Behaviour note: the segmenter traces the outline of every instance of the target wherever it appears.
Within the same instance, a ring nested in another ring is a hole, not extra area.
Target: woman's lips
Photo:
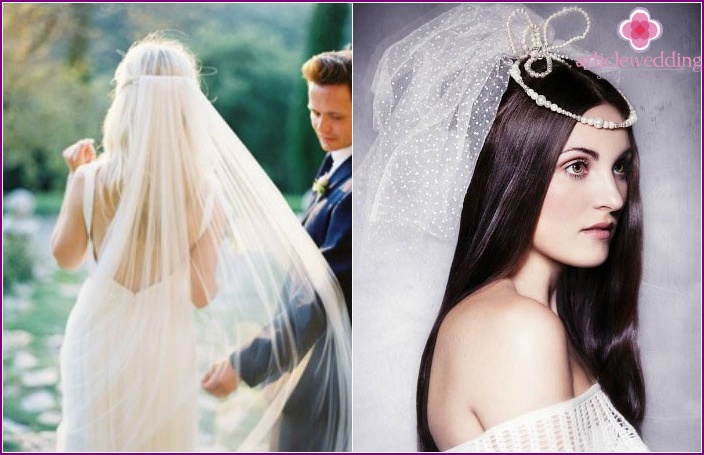
[[[611,236],[612,231],[615,224],[606,222],[604,223],[599,223],[592,226],[581,231],[586,234],[594,237],[601,240],[608,240]]]

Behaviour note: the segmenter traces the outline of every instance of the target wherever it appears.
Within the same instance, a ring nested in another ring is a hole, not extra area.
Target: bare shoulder
[[[566,333],[563,325],[558,316],[544,305],[532,299],[521,295],[507,286],[497,285],[474,294],[461,301],[447,316],[441,326],[438,338],[438,344],[450,342],[451,347],[458,342],[471,352],[476,348],[480,351],[493,350],[517,349],[521,351],[539,347],[566,346]]]
[[[75,216],[80,218],[80,222],[82,223],[83,212],[84,194],[86,190],[86,180],[87,172],[89,172],[87,165],[82,165],[76,169],[70,178],[70,182],[67,186],[67,197],[69,201],[69,212],[71,216]]]
[[[543,304],[518,294],[513,287],[504,283],[496,283],[486,287],[459,303],[447,316],[441,326],[435,350],[434,369],[437,361],[441,371],[451,377],[448,382],[464,400],[485,428],[536,409],[573,397],[568,344],[566,332],[558,316]]]

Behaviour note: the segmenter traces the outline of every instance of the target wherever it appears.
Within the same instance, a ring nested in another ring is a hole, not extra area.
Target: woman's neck
[[[533,250],[531,250],[522,261],[516,272],[509,278],[517,292],[522,295],[533,299],[549,307],[556,312],[554,300],[557,280],[563,267],[562,265]]]

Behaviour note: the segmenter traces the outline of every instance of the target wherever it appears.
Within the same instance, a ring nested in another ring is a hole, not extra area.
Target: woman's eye
[[[587,173],[587,168],[586,163],[582,162],[576,162],[569,165],[568,165],[566,169],[569,174],[571,174],[575,176],[581,176]]]
[[[621,175],[622,175],[626,174],[627,170],[627,166],[625,162],[621,161],[615,164],[613,168],[614,173]]]

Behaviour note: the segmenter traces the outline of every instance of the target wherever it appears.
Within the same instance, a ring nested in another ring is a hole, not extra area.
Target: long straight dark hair
[[[530,248],[541,209],[558,158],[576,123],[573,119],[538,106],[511,78],[494,122],[479,156],[473,176],[464,200],[457,246],[440,310],[422,355],[417,388],[417,430],[420,451],[438,451],[427,418],[429,380],[438,331],[446,315],[463,299],[489,283],[509,276]],[[639,188],[639,165],[637,149],[631,128],[627,128],[633,157],[627,177],[627,200],[622,208],[607,260],[598,267],[586,269],[567,267],[558,279],[556,298],[558,312],[573,347],[592,372],[615,406],[634,427],[639,428],[644,415],[645,392],[637,342],[637,305],[642,265],[642,211]],[[532,78],[523,72],[523,79],[531,88],[568,111],[580,115],[596,105],[611,104],[627,119],[629,107],[620,93],[607,81],[571,62],[569,66],[555,61],[552,73],[544,79]],[[541,72],[540,64],[534,64],[534,68]]]

